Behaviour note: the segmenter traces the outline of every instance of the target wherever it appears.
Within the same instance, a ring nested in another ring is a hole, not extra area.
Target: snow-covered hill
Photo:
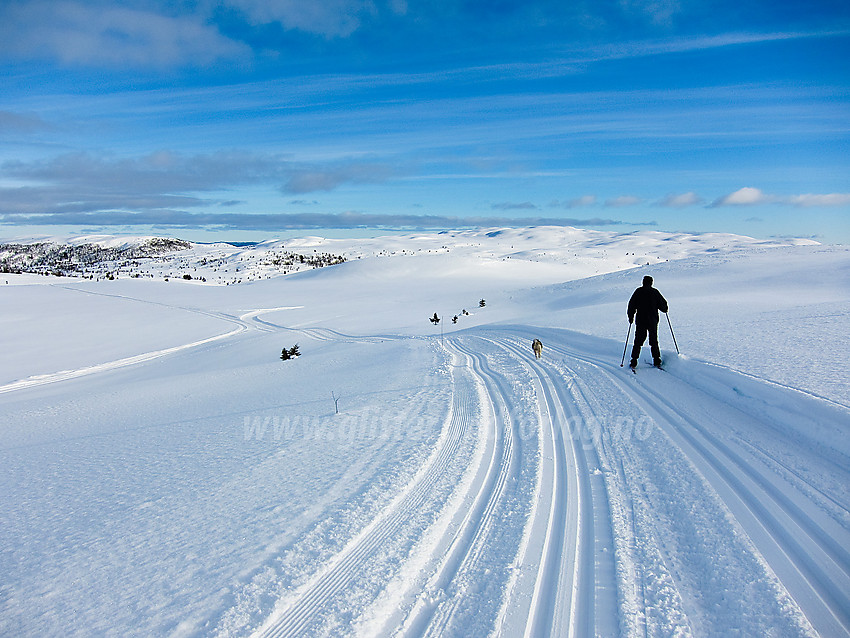
[[[64,239],[0,243],[0,273],[13,274],[35,274],[62,277],[115,280],[120,278],[175,279],[231,285],[345,262],[343,257],[314,250],[306,254],[287,251],[281,242],[270,242],[264,245],[249,245],[247,249],[229,244],[192,244],[186,241],[155,237],[127,238],[93,236]]]
[[[850,308],[850,250],[804,242],[764,242],[729,235],[618,234],[538,227],[425,234],[358,240],[299,239],[248,246],[194,245],[146,261],[104,281],[7,273],[0,278],[0,424],[0,574],[0,635],[347,636],[850,635],[850,402],[846,329]],[[667,298],[681,354],[677,355],[665,320],[660,331],[667,371],[641,366],[635,376],[620,366],[626,332],[625,301],[647,273]],[[280,252],[346,257],[339,265],[289,274],[262,262]],[[99,246],[128,249],[141,241],[98,237]],[[298,343],[303,356],[281,362],[280,350]],[[544,342],[543,359],[535,360],[529,346],[535,336]]]
[[[24,273],[97,279],[110,278],[182,279],[215,284],[236,284],[281,276],[351,260],[378,257],[417,257],[452,254],[482,263],[511,260],[546,265],[569,266],[570,278],[574,278],[717,251],[732,251],[759,246],[816,244],[810,240],[762,241],[740,236],[717,234],[689,235],[654,232],[624,234],[559,227],[544,227],[529,229],[495,229],[480,231],[456,231],[351,240],[311,237],[235,245],[226,243],[201,244],[165,238],[100,236],[58,237],[6,241],[0,244],[0,273]]]

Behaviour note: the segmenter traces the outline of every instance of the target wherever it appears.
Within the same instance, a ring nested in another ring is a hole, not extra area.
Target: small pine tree
[[[300,356],[301,353],[300,353],[298,344],[296,344],[291,348],[289,349],[288,353],[290,357],[296,357]]]
[[[281,357],[280,355],[281,360],[289,360],[291,357],[289,350],[288,351],[285,347],[281,352]]]
[[[484,299],[482,298],[479,303],[479,307],[485,307],[486,303]]]

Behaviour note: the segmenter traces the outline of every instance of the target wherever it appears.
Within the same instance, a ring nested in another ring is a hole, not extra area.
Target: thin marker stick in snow
[[[624,362],[630,334],[632,324],[630,321],[627,333],[626,341],[625,342],[623,356],[621,362],[621,366],[619,367],[624,367]]]
[[[678,347],[676,340],[675,335],[672,328],[672,325],[669,318],[669,313],[664,313],[667,318],[668,323],[677,353],[678,354],[680,353]]]

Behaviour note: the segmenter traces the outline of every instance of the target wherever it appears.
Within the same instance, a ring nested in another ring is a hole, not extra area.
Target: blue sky
[[[90,232],[154,232],[193,239],[273,237],[338,228],[337,233],[379,229],[558,224],[629,232],[642,229],[807,237],[850,244],[850,4],[844,1],[608,0],[576,2],[545,0],[244,0],[4,1],[0,7],[0,236]]]

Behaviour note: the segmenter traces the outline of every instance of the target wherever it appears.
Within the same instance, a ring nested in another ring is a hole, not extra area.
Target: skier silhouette
[[[656,367],[661,367],[661,358],[658,340],[658,333],[659,311],[666,313],[668,309],[667,302],[658,290],[652,287],[653,277],[646,275],[643,279],[642,286],[634,291],[628,305],[628,317],[630,325],[636,318],[636,325],[634,343],[631,356],[630,368],[634,369],[637,365],[641,349],[648,335],[653,362]]]

